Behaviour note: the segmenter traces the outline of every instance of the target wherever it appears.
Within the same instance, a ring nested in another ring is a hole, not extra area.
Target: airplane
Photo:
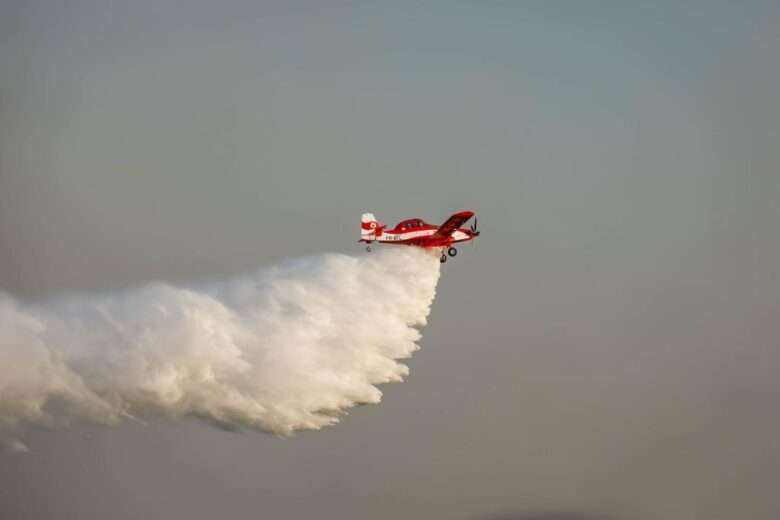
[[[481,233],[477,229],[477,220],[474,216],[474,223],[468,228],[459,227],[475,215],[473,211],[462,211],[452,215],[440,226],[425,223],[422,219],[414,218],[403,220],[392,229],[386,229],[387,225],[379,223],[372,213],[364,213],[361,218],[361,238],[357,241],[367,243],[366,250],[370,252],[372,243],[395,244],[441,250],[440,263],[447,262],[447,255],[455,257],[458,251],[452,244],[474,240]]]

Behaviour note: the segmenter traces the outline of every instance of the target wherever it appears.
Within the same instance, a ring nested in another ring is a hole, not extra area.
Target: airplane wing
[[[442,224],[432,236],[432,238],[446,238],[450,236],[461,226],[471,218],[475,214],[471,211],[462,211],[464,212],[455,213]]]

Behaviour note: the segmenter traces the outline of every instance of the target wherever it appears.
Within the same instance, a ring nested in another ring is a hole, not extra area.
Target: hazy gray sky
[[[29,455],[0,454],[0,518],[317,518],[536,519],[771,519],[780,517],[780,411],[780,233],[780,6],[775,2],[311,2],[5,1],[0,8],[0,289],[32,301],[71,291],[107,290],[157,279],[180,283],[235,274],[288,257],[330,251],[359,253],[359,214],[369,210],[388,223],[411,215],[437,222],[459,208],[477,210],[484,236],[445,267],[433,312],[407,382],[384,387],[384,403],[356,409],[338,426],[284,440],[255,433],[231,434],[193,422],[29,432]]]

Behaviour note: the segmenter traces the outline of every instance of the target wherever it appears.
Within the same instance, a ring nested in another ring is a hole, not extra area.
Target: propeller
[[[478,223],[477,218],[475,215],[473,224],[470,227],[471,230],[474,236],[479,236],[480,233],[481,232],[477,230],[477,225]]]

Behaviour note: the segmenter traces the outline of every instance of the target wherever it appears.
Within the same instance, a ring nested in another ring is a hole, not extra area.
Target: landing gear
[[[367,252],[371,252],[372,250],[371,246],[369,245],[367,246],[365,247],[367,248],[365,248]]]
[[[448,260],[447,259],[446,253],[445,255],[443,251],[440,258],[440,263],[444,263]]]
[[[451,258],[456,256],[458,252],[456,248],[454,247],[450,247],[447,252]]]

